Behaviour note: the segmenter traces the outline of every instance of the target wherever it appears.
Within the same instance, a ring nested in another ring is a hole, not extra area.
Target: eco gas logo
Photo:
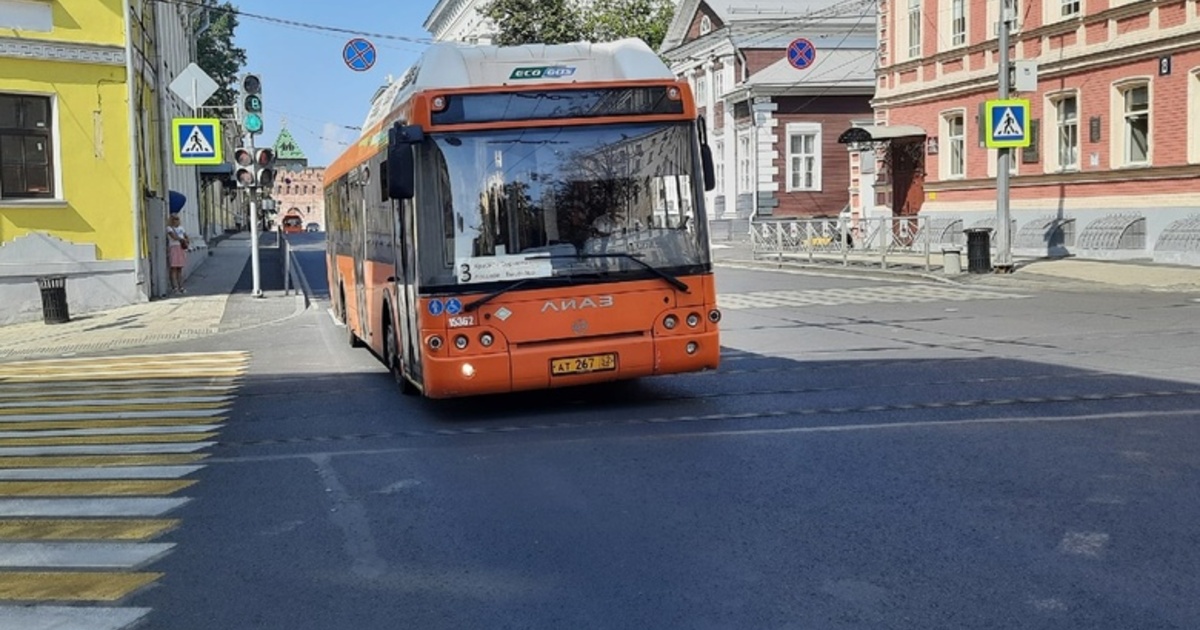
[[[510,76],[510,80],[551,78],[558,78],[572,76],[576,69],[575,67],[561,66],[543,66],[541,67],[527,67],[514,69]]]

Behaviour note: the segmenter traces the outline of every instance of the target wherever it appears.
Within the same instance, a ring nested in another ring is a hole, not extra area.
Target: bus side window
[[[388,192],[388,175],[387,160],[385,159],[379,163],[379,175],[378,180],[382,202],[390,199]]]

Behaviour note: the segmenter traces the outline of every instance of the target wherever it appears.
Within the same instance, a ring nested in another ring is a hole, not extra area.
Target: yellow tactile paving
[[[144,541],[153,539],[176,528],[181,522],[177,519],[2,519],[0,523],[0,541]]]
[[[0,600],[35,602],[77,602],[88,601],[115,602],[125,598],[137,590],[161,578],[164,574],[139,572],[0,572]]]
[[[218,433],[208,432],[206,433],[183,433],[100,435],[37,437],[0,438],[0,447],[61,446],[88,445],[143,444],[189,443],[206,441],[216,437]]]
[[[179,480],[116,480],[24,481],[0,481],[0,498],[43,496],[41,497],[74,496],[168,496],[195,484],[196,480],[187,479]]]
[[[38,468],[114,467],[133,466],[162,466],[195,464],[209,457],[207,453],[188,453],[184,454],[109,455],[27,456],[0,457],[0,469]]]

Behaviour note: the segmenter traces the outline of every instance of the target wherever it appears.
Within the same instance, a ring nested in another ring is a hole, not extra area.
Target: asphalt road
[[[743,628],[814,629],[905,628],[1200,628],[1198,510],[1200,375],[1195,296],[1157,293],[1055,293],[743,270],[721,270],[724,357],[721,371],[589,388],[454,401],[429,401],[402,396],[373,355],[349,348],[323,304],[276,327],[211,339],[197,349],[249,349],[253,359],[228,421],[171,538],[177,548],[153,567],[166,576],[131,603],[153,608],[152,627],[187,629]],[[321,256],[305,253],[303,265],[314,290],[325,284]]]

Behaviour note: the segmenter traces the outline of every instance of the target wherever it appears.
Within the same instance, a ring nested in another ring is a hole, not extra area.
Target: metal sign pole
[[[995,266],[996,270],[1002,272],[1010,272],[1012,267],[1011,251],[1010,216],[1010,165],[1013,158],[1011,148],[999,148],[997,168],[997,217],[996,242],[997,254]],[[1009,52],[1009,36],[1013,18],[1009,0],[1002,0],[1000,23],[998,28],[999,64],[999,100],[1009,99],[1010,94],[1010,82],[1011,62]],[[992,124],[989,119],[983,124]]]
[[[251,253],[253,286],[252,295],[259,298],[263,297],[260,280],[259,225],[258,206],[256,202],[258,191],[257,181],[255,185],[249,188],[250,200],[249,206],[251,230]],[[250,133],[249,138],[248,148],[252,157],[254,154],[254,134]]]

